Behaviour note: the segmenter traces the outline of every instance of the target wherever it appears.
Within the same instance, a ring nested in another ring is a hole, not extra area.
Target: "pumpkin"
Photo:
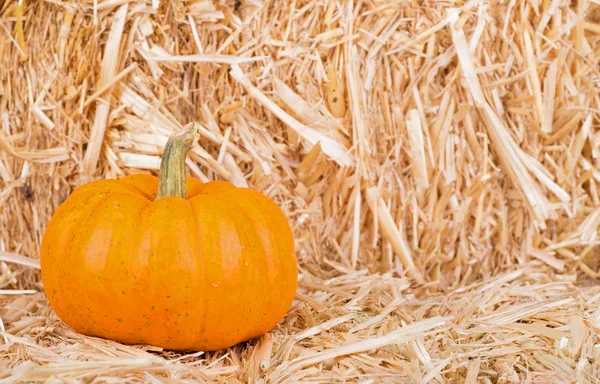
[[[79,187],[55,211],[44,234],[41,249],[41,272],[44,289],[50,304],[60,319],[78,332],[130,344],[149,344],[173,350],[214,350],[223,349],[264,334],[277,325],[290,309],[296,292],[298,270],[291,228],[283,212],[272,200],[252,189],[236,187],[225,181],[203,182],[186,176],[185,156],[199,135],[198,126],[193,122],[169,139],[163,152],[159,178],[144,174],[133,175],[117,180],[97,180]]]

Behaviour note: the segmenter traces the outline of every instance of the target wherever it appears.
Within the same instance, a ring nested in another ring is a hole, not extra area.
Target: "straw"
[[[13,0],[0,2],[0,383],[39,382],[168,382],[293,383],[297,382],[424,383],[596,383],[600,370],[597,335],[600,331],[600,48],[600,2],[592,1],[419,2],[317,0],[313,1],[205,0],[193,1],[87,0],[78,2]],[[201,137],[185,161],[190,175],[203,181],[222,180],[261,191],[280,205],[293,229],[299,272],[295,301],[281,322],[266,334],[222,351],[170,351],[150,345],[126,345],[77,333],[57,317],[43,292],[39,259],[42,236],[53,213],[76,188],[90,181],[142,173],[157,174],[165,140],[192,120],[199,123]]]

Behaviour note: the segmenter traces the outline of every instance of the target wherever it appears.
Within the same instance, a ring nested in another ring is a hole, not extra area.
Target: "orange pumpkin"
[[[298,271],[291,228],[283,212],[272,200],[252,189],[236,187],[222,180],[203,184],[197,179],[185,177],[185,159],[187,152],[199,136],[196,124],[190,124],[180,133],[170,138],[164,150],[159,179],[149,175],[132,175],[119,180],[103,180],[91,182],[76,189],[54,214],[43,237],[41,252],[42,282],[51,306],[63,321],[79,332],[131,344],[149,344],[175,350],[214,350],[226,348],[261,335],[276,326],[289,310],[295,295]]]

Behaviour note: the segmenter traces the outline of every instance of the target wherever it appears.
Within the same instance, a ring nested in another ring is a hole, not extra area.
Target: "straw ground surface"
[[[600,5],[597,0],[415,1],[375,0],[161,0],[0,0],[0,383],[32,382],[174,382],[281,383],[285,382],[444,383],[538,383],[597,382],[600,372],[600,305],[598,229],[600,220]],[[148,346],[129,346],[80,335],[58,320],[44,297],[37,262],[42,234],[53,212],[75,187],[91,180],[157,170],[166,138],[194,119],[203,125],[202,138],[187,160],[190,174],[203,180],[221,179],[256,188],[274,199],[287,214],[295,234],[300,270],[297,298],[288,314],[270,334],[217,353],[175,353]]]

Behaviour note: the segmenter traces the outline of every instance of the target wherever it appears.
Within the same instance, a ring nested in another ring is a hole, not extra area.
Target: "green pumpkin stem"
[[[167,142],[164,149],[161,161],[157,199],[168,196],[178,196],[186,199],[186,168],[185,164],[187,153],[197,141],[199,137],[199,125],[194,122],[188,124],[179,132],[171,136]]]

